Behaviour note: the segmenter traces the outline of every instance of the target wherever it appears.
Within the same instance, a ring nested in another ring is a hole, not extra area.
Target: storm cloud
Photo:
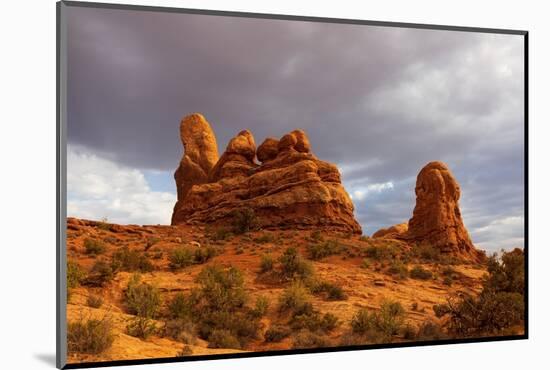
[[[143,197],[143,202],[161,199],[164,208],[175,192],[172,176],[183,151],[179,138],[179,121],[190,112],[203,112],[215,131],[220,151],[236,133],[248,127],[258,143],[268,136],[279,137],[292,129],[301,128],[308,132],[316,156],[339,165],[347,191],[353,196],[357,217],[366,233],[407,220],[413,212],[415,178],[421,167],[433,159],[447,162],[462,186],[462,214],[476,244],[489,250],[523,246],[524,194],[524,78],[523,36],[244,18],[69,7],[68,20],[68,136],[71,153],[68,167],[84,166],[93,158],[108,161],[123,173],[138,171],[146,182],[139,187],[159,195]],[[107,217],[117,222],[169,222],[166,210],[155,212],[158,218],[110,212],[108,207],[95,217]],[[85,196],[75,191],[69,198],[75,217],[84,214]],[[103,204],[120,204],[120,199],[104,194]],[[156,205],[146,204],[139,209],[153,209]],[[105,175],[106,182],[117,174]]]

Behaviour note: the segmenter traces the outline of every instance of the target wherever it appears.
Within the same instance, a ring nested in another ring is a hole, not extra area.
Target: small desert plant
[[[310,258],[314,260],[319,260],[328,256],[336,254],[342,251],[342,248],[338,242],[334,240],[328,240],[322,243],[310,244],[308,245],[307,250]]]
[[[307,285],[312,294],[317,295],[324,295],[326,300],[336,301],[341,300],[346,300],[347,296],[340,285],[326,281],[322,281],[315,278],[311,278],[306,280]]]
[[[106,248],[104,243],[102,241],[88,238],[84,240],[84,246],[86,254],[92,255],[96,255],[101,254],[105,251]]]
[[[362,335],[375,342],[387,342],[391,341],[392,336],[397,334],[401,329],[404,319],[405,311],[399,302],[385,301],[381,306],[380,310],[371,313],[365,309],[360,309],[354,316],[351,322],[352,332],[355,334]]]
[[[131,250],[127,247],[123,247],[123,248],[114,252],[112,259],[112,264],[115,270],[130,271],[128,272],[136,271],[145,272],[149,272],[155,269],[153,265],[146,256],[139,252],[134,250]]]
[[[418,329],[415,339],[420,341],[433,340],[439,340],[446,339],[446,335],[440,325],[432,321],[429,320],[422,323]]]
[[[80,285],[80,284],[84,279],[86,275],[86,274],[80,267],[77,263],[68,260],[67,265],[67,288],[70,289],[74,288]]]
[[[300,256],[295,248],[289,246],[280,257],[279,261],[281,265],[281,272],[284,278],[289,279],[299,278],[300,279],[305,279],[313,275],[313,268],[311,264]]]
[[[86,276],[85,284],[93,286],[103,286],[108,283],[114,278],[115,274],[111,265],[105,261],[101,260],[96,261],[87,277]]]
[[[262,255],[260,263],[260,269],[261,273],[265,273],[273,270],[274,265],[274,261],[272,256],[270,255]]]
[[[423,280],[428,280],[433,278],[433,275],[431,271],[425,269],[420,266],[414,266],[410,271],[410,277],[414,279]]]
[[[371,267],[371,263],[369,259],[366,258],[362,260],[360,267],[364,269],[367,269]]]
[[[208,348],[227,348],[240,349],[241,345],[239,341],[229,330],[221,329],[214,329],[208,338],[208,343],[209,341]]]
[[[309,295],[307,289],[301,282],[297,281],[284,290],[282,294],[279,298],[279,312],[285,312],[291,310],[300,310],[307,304],[309,304]]]
[[[335,329],[338,324],[338,320],[336,316],[330,313],[326,313],[322,315],[319,311],[315,310],[310,303],[302,308],[302,310],[296,310],[293,314],[289,323],[293,330],[307,329],[312,332],[320,332],[327,333]]]
[[[261,317],[265,315],[266,314],[269,307],[269,301],[266,297],[262,296],[261,296],[256,299],[256,300],[254,308],[251,312],[251,314],[255,317]]]
[[[145,248],[144,248],[146,252],[148,250],[160,241],[160,239],[156,237],[149,237],[148,239],[147,237]]]
[[[214,265],[205,267],[199,274],[195,280],[201,285],[201,297],[207,309],[223,311],[226,310],[233,310],[241,307],[246,303],[247,297],[244,287],[244,279],[241,271],[236,268],[232,267],[225,269],[219,266]]]
[[[364,254],[367,258],[378,261],[392,259],[396,257],[397,253],[395,249],[392,245],[382,246],[372,245],[368,245],[364,250]]]
[[[236,234],[242,234],[254,230],[257,226],[257,218],[255,214],[253,209],[249,208],[245,208],[233,211],[232,214],[233,219],[232,220],[233,232]]]
[[[307,330],[302,330],[294,337],[293,342],[293,348],[320,348],[329,346],[329,343],[325,337],[312,332]]]
[[[219,228],[212,229],[208,229],[207,232],[208,237],[212,240],[217,241],[223,241],[231,238],[234,234],[228,228],[224,227],[217,227]]]
[[[405,279],[408,277],[409,273],[407,266],[403,263],[399,261],[393,261],[387,271],[389,274],[395,276],[400,279]]]
[[[100,308],[103,304],[103,298],[100,296],[98,296],[90,294],[87,298],[87,304],[89,307],[96,308]]]
[[[176,356],[177,357],[183,357],[188,356],[193,354],[193,351],[189,345],[185,345],[182,349],[182,350],[177,353]]]
[[[214,257],[218,254],[218,250],[212,246],[205,246],[207,247],[203,247],[195,249],[194,254],[194,263],[198,264],[202,264],[205,263]]]
[[[276,324],[267,329],[264,335],[264,338],[266,342],[279,342],[288,337],[292,333],[291,329],[286,326]]]
[[[165,324],[163,328],[162,334],[163,336],[172,338],[182,343],[195,345],[197,343],[197,339],[194,333],[194,325],[192,322],[180,319],[175,319],[173,320],[168,320]]]
[[[413,255],[423,260],[428,261],[440,261],[442,257],[439,249],[435,247],[428,244],[421,244],[413,248]]]
[[[146,339],[156,332],[157,328],[153,320],[147,317],[137,316],[137,317],[130,319],[127,328],[127,333],[132,336],[137,337],[141,339]]]
[[[171,252],[169,256],[169,265],[172,270],[177,270],[189,266],[193,264],[195,258],[193,252],[189,248],[183,247],[178,247]]]
[[[179,319],[190,320],[192,316],[194,306],[196,305],[198,298],[193,294],[187,296],[182,293],[177,293],[168,305],[168,309],[170,317],[175,319]]]
[[[271,243],[275,241],[275,239],[273,235],[271,234],[264,234],[259,237],[254,238],[253,241],[257,243],[263,244],[267,243]]]
[[[126,305],[129,313],[146,318],[153,318],[157,315],[161,302],[160,293],[157,288],[149,284],[140,282],[140,277],[138,274],[134,274],[128,284],[125,294]]]
[[[67,327],[67,344],[69,352],[73,352],[94,354],[98,354],[111,347],[114,340],[112,321],[106,316],[101,319],[91,319],[85,320],[81,316],[76,322],[70,322]]]
[[[318,242],[323,241],[323,237],[320,230],[315,230],[310,233],[310,239],[315,242]]]

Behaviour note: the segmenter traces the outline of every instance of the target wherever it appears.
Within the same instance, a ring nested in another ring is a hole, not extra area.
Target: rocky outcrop
[[[361,233],[361,228],[355,219],[353,213],[354,208],[350,198],[342,185],[339,171],[335,165],[320,160],[313,155],[307,135],[301,130],[294,130],[280,139],[268,138],[256,150],[255,141],[250,131],[244,130],[232,139],[218,161],[210,170],[207,181],[195,184],[181,197],[178,191],[178,199],[172,218],[172,224],[231,224],[236,210],[253,209],[257,225],[263,228],[293,228],[297,229],[318,228],[357,233]],[[261,164],[257,164],[253,159],[257,156]]]
[[[372,235],[373,238],[396,239],[400,239],[406,236],[408,229],[408,222],[403,223],[394,225],[387,228],[383,228],[379,230]]]
[[[216,138],[209,124],[203,116],[197,112],[184,118],[180,124],[180,138],[184,147],[184,154],[174,175],[176,183],[178,201],[173,210],[179,209],[182,201],[193,186],[206,183],[210,172],[214,166],[218,161],[218,152]],[[172,218],[172,224],[181,222],[174,210]]]
[[[436,161],[428,163],[418,174],[415,188],[416,202],[412,217],[408,224],[408,239],[419,242],[427,243],[439,249],[441,252],[478,260],[481,252],[475,248],[463,223],[459,206],[460,186],[445,163]]]
[[[485,254],[475,248],[463,223],[459,206],[460,188],[458,183],[445,163],[437,161],[426,164],[418,174],[415,188],[416,202],[412,217],[408,222],[392,226],[388,228],[379,230],[373,234],[374,238],[388,238],[408,241],[414,245],[421,245],[426,244],[438,249],[443,253],[467,260],[479,262],[485,258]]]

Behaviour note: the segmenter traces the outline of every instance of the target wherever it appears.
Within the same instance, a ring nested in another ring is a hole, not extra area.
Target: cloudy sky
[[[203,112],[217,135],[219,149],[223,151],[229,139],[242,129],[249,128],[259,144],[266,136],[278,136],[299,127],[307,131],[315,154],[321,159],[338,164],[356,208],[355,213],[366,234],[410,218],[415,202],[414,187],[417,172],[429,161],[442,160],[450,166],[462,188],[461,207],[465,223],[478,247],[491,251],[523,245],[524,200],[524,109],[523,36],[303,22],[69,7],[68,16],[68,215],[77,217],[108,220],[119,223],[168,224],[176,196],[173,175],[183,151],[179,138],[179,121],[190,112]]]

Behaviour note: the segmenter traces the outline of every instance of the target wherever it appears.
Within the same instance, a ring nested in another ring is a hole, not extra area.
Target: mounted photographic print
[[[443,344],[527,338],[527,32],[338,19],[72,2],[58,2],[58,367],[71,368]]]

